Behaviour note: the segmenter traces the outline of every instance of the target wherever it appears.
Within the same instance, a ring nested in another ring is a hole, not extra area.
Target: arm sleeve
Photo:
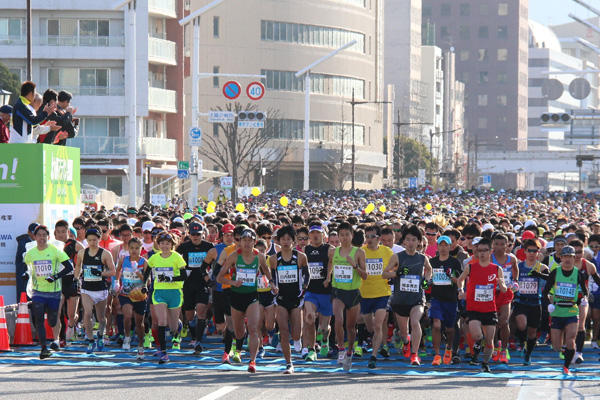
[[[548,279],[549,275],[550,274],[546,274],[536,271],[532,271],[531,274],[534,277],[539,278],[546,281]]]
[[[185,280],[187,277],[187,271],[185,268],[181,268],[180,271],[180,275],[173,278],[173,281],[185,281]]]
[[[303,287],[305,284],[307,287],[310,281],[310,275],[309,270],[307,265],[306,265],[302,268],[301,273],[302,271]]]
[[[592,278],[599,287],[600,285],[600,277],[598,273],[599,272],[595,272],[597,273],[591,276]]]
[[[54,276],[57,278],[61,278],[65,276],[71,272],[72,270],[73,272],[73,266],[70,261],[71,260],[64,260],[66,261],[62,261],[61,265],[62,264],[64,268],[58,273]]]
[[[581,273],[578,273],[578,284],[584,297],[588,295],[588,291],[584,281],[583,277]]]
[[[556,273],[557,269],[551,271],[546,281],[546,284],[542,293],[543,296],[547,297],[550,291],[554,286],[556,277]]]

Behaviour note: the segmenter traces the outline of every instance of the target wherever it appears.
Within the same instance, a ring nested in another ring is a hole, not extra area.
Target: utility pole
[[[389,101],[355,101],[355,90],[353,87],[352,92],[352,99],[350,102],[352,111],[351,113],[352,123],[351,127],[352,141],[352,145],[351,152],[352,150],[351,169],[351,190],[355,190],[355,169],[356,159],[355,136],[355,105],[360,104],[385,104],[392,103]],[[364,138],[364,132],[363,134],[363,140]]]
[[[31,0],[27,0],[26,6],[27,8],[26,35],[27,33],[27,62],[26,69],[27,69],[26,73],[28,82],[33,80],[32,75],[32,15]]]
[[[404,168],[405,164],[404,162],[405,158],[404,151],[404,137],[400,133],[400,126],[417,125],[432,125],[432,123],[422,122],[400,122],[400,111],[398,108],[397,113],[397,121],[393,123],[397,129],[398,143],[396,156],[398,159],[397,184],[399,188],[401,184],[401,179],[404,175]]]
[[[433,152],[433,139],[434,135],[438,135],[450,133],[453,133],[463,128],[456,128],[456,129],[449,131],[438,132],[434,132],[431,128],[429,132],[430,138],[430,158],[429,175],[429,179],[430,185],[434,186],[433,185],[433,159],[434,161]]]
[[[151,192],[150,194],[151,188],[151,164],[150,162],[146,162],[146,182],[145,197],[144,201],[146,204],[150,204],[151,196]]]

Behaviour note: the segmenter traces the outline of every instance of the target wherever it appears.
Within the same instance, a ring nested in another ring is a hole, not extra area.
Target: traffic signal
[[[594,161],[595,158],[594,155],[576,155],[576,163],[577,167],[582,167],[583,163],[583,161]]]
[[[571,115],[567,113],[543,113],[541,116],[541,121],[542,123],[551,124],[567,124],[571,122]]]
[[[242,111],[238,113],[238,121],[265,121],[266,119],[266,113],[261,111]]]

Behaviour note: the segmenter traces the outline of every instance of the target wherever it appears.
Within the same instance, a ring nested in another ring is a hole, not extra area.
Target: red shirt
[[[8,143],[9,141],[10,135],[10,131],[7,125],[0,119],[0,143]]]
[[[467,285],[467,292],[466,303],[467,311],[473,311],[482,313],[493,312],[497,311],[496,307],[495,298],[496,288],[498,276],[498,265],[491,263],[487,267],[482,267],[478,261],[470,264],[470,268],[469,279]]]

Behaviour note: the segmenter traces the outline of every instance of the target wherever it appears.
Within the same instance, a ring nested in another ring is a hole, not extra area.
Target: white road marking
[[[199,399],[200,400],[215,400],[237,389],[239,387],[233,386],[225,386]]]
[[[511,387],[520,386],[522,385],[523,381],[522,379],[509,379],[506,385],[507,387]]]

